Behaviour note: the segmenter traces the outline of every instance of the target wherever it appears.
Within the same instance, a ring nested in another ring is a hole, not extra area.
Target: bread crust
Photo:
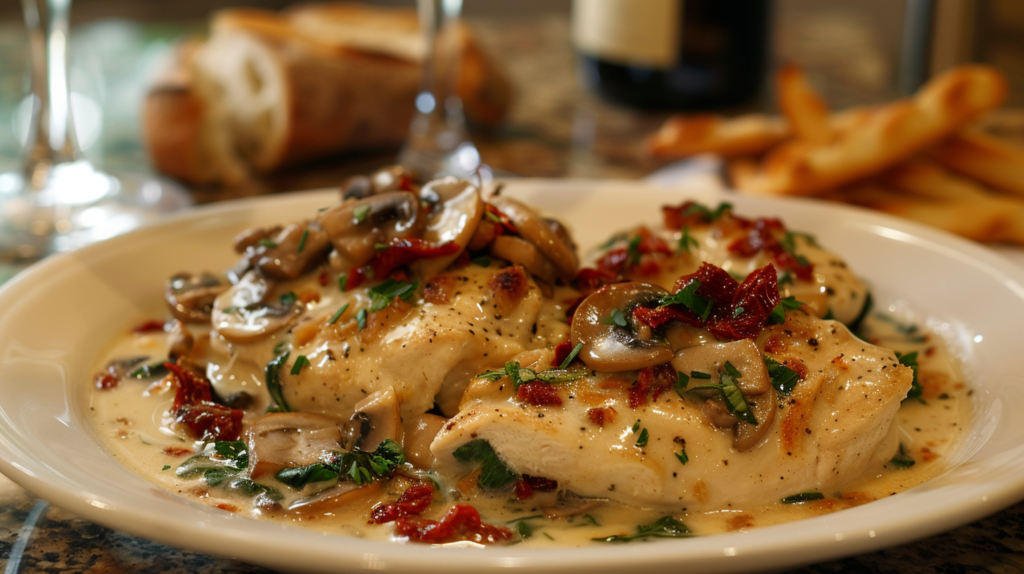
[[[1001,190],[1024,196],[1024,148],[975,129],[969,129],[956,134],[942,142],[931,151],[931,157],[953,170]]]

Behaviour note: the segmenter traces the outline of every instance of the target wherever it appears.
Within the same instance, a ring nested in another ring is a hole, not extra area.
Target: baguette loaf
[[[194,185],[234,185],[254,175],[263,175],[297,164],[353,150],[396,147],[406,138],[413,113],[415,97],[421,87],[423,47],[414,10],[377,8],[344,3],[298,6],[284,13],[255,9],[227,9],[213,15],[208,41],[180,52],[176,67],[149,91],[144,107],[144,136],[152,161],[159,171]],[[460,47],[475,67],[473,77],[477,78],[471,98],[486,90],[501,96],[488,98],[481,106],[469,99],[465,110],[484,108],[487,123],[498,123],[507,112],[511,87],[498,70],[484,57],[467,31]]]

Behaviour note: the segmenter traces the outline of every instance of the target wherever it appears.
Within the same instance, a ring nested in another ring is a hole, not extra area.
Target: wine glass
[[[82,156],[75,137],[68,80],[68,52],[70,0],[23,0],[23,10],[29,37],[31,58],[32,120],[20,172],[0,174],[0,263],[18,265],[27,264],[54,252],[70,250],[129,230],[157,218],[160,214],[190,205],[191,200],[184,190],[167,182],[150,178],[115,177],[103,172]]]
[[[456,36],[450,28],[460,17],[463,0],[417,0],[419,21],[426,44],[422,76],[422,88],[415,101],[416,110],[410,129],[410,133],[398,157],[398,163],[415,170],[420,176],[428,178],[439,175],[454,175],[481,184],[490,179],[487,167],[482,163],[479,152],[470,139],[466,127],[462,103],[453,86],[453,73],[457,64]]]

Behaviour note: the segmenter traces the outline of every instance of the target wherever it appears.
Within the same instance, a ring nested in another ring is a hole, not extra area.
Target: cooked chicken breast
[[[442,471],[458,476],[471,470],[452,455],[454,450],[474,439],[486,440],[506,465],[517,473],[556,480],[560,488],[585,497],[606,498],[633,505],[708,510],[763,503],[806,491],[833,492],[892,457],[898,446],[894,416],[912,384],[912,369],[901,365],[893,352],[860,341],[841,324],[793,311],[783,324],[767,327],[755,342],[712,343],[676,349],[672,367],[690,375],[688,390],[702,384],[717,384],[726,360],[741,373],[737,383],[761,384],[765,364],[743,360],[745,343],[793,370],[801,379],[786,397],[772,389],[760,402],[751,401],[751,410],[767,428],[756,444],[737,447],[745,430],[742,421],[730,429],[711,399],[704,403],[700,391],[677,390],[654,383],[638,392],[638,372],[599,374],[587,371],[587,378],[556,386],[559,403],[536,406],[518,400],[510,379],[476,380],[468,390],[459,413],[444,427],[430,447]],[[522,364],[543,371],[551,356],[521,356]],[[711,375],[711,380],[695,379],[694,370]]]

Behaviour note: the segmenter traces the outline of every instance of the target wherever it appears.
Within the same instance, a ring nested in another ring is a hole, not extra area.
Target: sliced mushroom
[[[425,413],[414,418],[405,427],[403,448],[407,462],[420,469],[428,469],[433,466],[435,458],[430,449],[430,445],[447,420],[443,417],[429,413]]]
[[[341,428],[335,419],[322,415],[306,412],[274,412],[254,419],[246,432],[245,438],[249,452],[249,475],[253,480],[267,474],[272,474],[284,468],[310,465],[320,461],[325,454],[341,450],[342,432]]]
[[[353,448],[365,451],[373,451],[385,440],[390,439],[401,444],[402,434],[402,424],[400,412],[400,406],[397,395],[391,386],[371,394],[355,405],[355,411],[350,420],[346,425],[346,443]]]
[[[603,372],[614,372],[639,369],[669,362],[674,357],[671,348],[665,341],[653,338],[642,338],[638,333],[642,331],[633,318],[633,310],[638,306],[655,302],[667,295],[667,291],[658,286],[641,283],[622,283],[607,286],[592,294],[583,301],[573,316],[571,338],[573,346],[584,343],[578,356],[592,369]],[[615,324],[612,311],[618,309],[626,323],[625,327]]]
[[[294,279],[307,272],[324,261],[331,247],[331,242],[327,235],[319,225],[314,222],[307,224],[292,224],[279,231],[269,242],[251,248],[250,262],[265,275],[276,279]]]
[[[254,228],[243,231],[233,238],[233,246],[236,252],[240,254],[245,253],[248,249],[256,247],[262,240],[267,240],[278,234],[282,228],[281,226],[274,226],[269,228]]]
[[[364,502],[376,495],[382,490],[382,482],[373,482],[364,486],[360,486],[350,481],[342,481],[333,486],[311,495],[300,498],[289,505],[288,512],[306,518],[321,518],[329,513],[335,513],[344,506],[358,502]]]
[[[432,277],[447,268],[464,250],[473,236],[484,214],[485,206],[477,188],[468,182],[454,177],[448,177],[427,183],[420,192],[421,199],[438,205],[427,221],[422,239],[437,245],[445,244],[451,242],[459,246],[459,251],[447,256],[421,259],[413,263],[412,270],[421,277]]]
[[[172,362],[176,362],[180,358],[187,358],[191,352],[195,341],[194,337],[191,332],[183,322],[179,320],[175,320],[168,331],[169,351],[169,357]]]
[[[677,352],[671,363],[676,370],[687,374],[697,371],[712,375],[709,384],[717,384],[727,361],[742,375],[734,380],[756,421],[756,425],[740,420],[730,412],[720,397],[706,400],[701,411],[711,424],[721,428],[732,428],[734,432],[733,447],[740,451],[748,450],[760,442],[771,426],[777,409],[777,397],[766,368],[762,355],[756,345],[750,339],[724,343],[711,343],[684,348]]]
[[[513,264],[520,264],[533,275],[552,284],[558,276],[559,270],[548,258],[543,255],[535,245],[519,237],[508,235],[501,235],[494,238],[490,245],[489,253],[493,256],[505,260]]]
[[[178,273],[169,278],[165,286],[165,299],[170,307],[172,314],[179,320],[189,323],[209,323],[211,319],[211,314],[215,299],[228,289],[228,285],[213,275],[208,273],[197,275],[186,273]]]
[[[677,352],[671,362],[675,370],[689,374],[692,370],[711,374],[717,382],[717,372],[724,368],[727,361],[743,375],[736,380],[737,386],[744,395],[757,395],[768,392],[772,387],[762,354],[754,342],[748,339],[743,339],[731,342],[711,343],[684,348]]]
[[[361,199],[372,195],[373,191],[373,185],[370,177],[363,175],[357,175],[344,180],[340,186],[341,194],[343,200],[352,199]]]
[[[419,179],[418,175],[415,171],[400,165],[395,165],[383,168],[373,173],[370,177],[372,184],[373,193],[382,193],[392,191],[415,191],[416,183]]]
[[[733,447],[739,451],[749,450],[758,444],[771,428],[778,406],[776,391],[771,387],[768,392],[758,395],[746,398],[747,402],[756,421],[756,426],[743,421],[738,421],[734,433]]]
[[[420,216],[419,199],[415,194],[403,191],[379,193],[360,200],[350,200],[323,213],[318,221],[339,255],[351,266],[360,266],[370,261],[377,252],[377,245],[388,244],[392,239],[401,238],[420,237],[424,227],[424,218]]]
[[[576,274],[578,266],[578,259],[572,242],[565,241],[559,232],[551,227],[547,220],[541,217],[533,210],[517,200],[499,196],[491,198],[490,203],[507,216],[514,225],[522,237],[536,245],[545,256],[552,261],[559,270],[559,276],[565,280],[571,279]]]
[[[266,302],[274,285],[254,271],[249,271],[233,286],[218,297],[214,303],[212,314],[212,324],[217,333],[230,342],[241,343],[250,343],[279,330],[290,324],[300,313],[301,307],[295,303],[289,305],[282,303],[274,305]]]

